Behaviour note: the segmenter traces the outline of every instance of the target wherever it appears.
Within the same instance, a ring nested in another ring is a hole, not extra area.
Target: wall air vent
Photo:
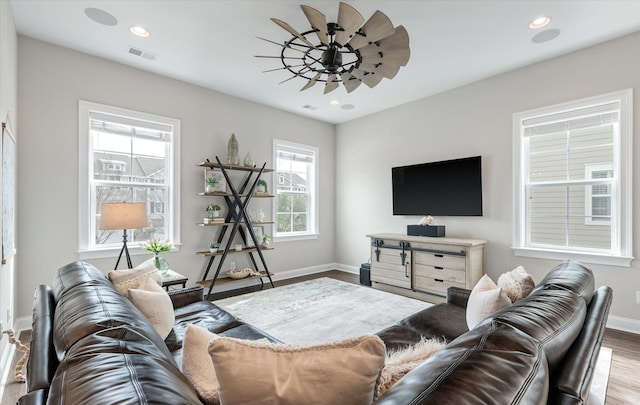
[[[303,108],[308,109],[314,111],[319,109],[319,107],[311,105],[304,105]]]
[[[141,49],[130,46],[128,52],[128,53],[147,59],[152,61],[156,60],[157,56],[157,55],[147,51],[141,50]]]

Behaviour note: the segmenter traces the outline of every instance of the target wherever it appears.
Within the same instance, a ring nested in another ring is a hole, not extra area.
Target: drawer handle
[[[443,267],[435,266],[433,267],[438,270],[443,270],[444,268]]]
[[[444,256],[441,254],[434,254],[435,257],[443,258]]]
[[[437,282],[439,282],[443,283],[445,281],[441,279],[433,279]]]

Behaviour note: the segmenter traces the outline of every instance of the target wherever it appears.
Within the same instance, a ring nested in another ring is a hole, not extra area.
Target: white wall
[[[391,167],[395,166],[479,155],[483,158],[483,217],[436,217],[436,224],[446,225],[446,235],[452,237],[469,237],[487,240],[485,265],[487,273],[495,280],[503,272],[521,264],[538,280],[557,262],[515,257],[510,249],[512,236],[512,113],[629,88],[634,88],[635,156],[640,156],[640,142],[638,138],[640,121],[640,32],[622,38],[487,79],[392,109],[337,126],[336,137],[337,176],[336,185],[336,248],[337,262],[357,266],[369,258],[369,242],[364,235],[376,232],[406,233],[406,225],[418,223],[419,217],[392,216],[391,181]],[[640,331],[640,305],[636,304],[635,292],[640,289],[640,261],[635,260],[632,268],[611,267],[591,265],[598,285],[609,285],[615,290],[611,314],[631,321],[630,326]],[[634,255],[640,255],[640,211],[634,210]],[[634,193],[635,202],[640,196],[640,176],[635,170]]]
[[[317,146],[320,150],[320,205],[321,236],[315,240],[274,244],[276,250],[264,253],[270,270],[281,276],[288,271],[334,263],[334,207],[335,139],[334,126],[229,96],[26,37],[18,36],[19,98],[21,137],[18,158],[19,253],[18,292],[18,314],[23,317],[31,313],[33,289],[40,283],[50,284],[57,268],[78,258],[78,100],[82,99],[180,119],[182,134],[182,165],[181,232],[183,245],[179,251],[165,254],[172,268],[188,276],[191,282],[201,279],[206,260],[193,252],[207,249],[206,242],[214,236],[214,227],[199,227],[194,224],[205,216],[204,209],[210,200],[195,193],[203,191],[203,171],[195,165],[207,158],[214,160],[214,156],[225,157],[228,137],[234,132],[238,138],[241,159],[249,149],[256,162],[268,161],[267,166],[272,167],[272,138],[276,138]],[[113,268],[116,258],[89,260],[106,272]],[[148,258],[148,254],[133,257],[134,266]],[[245,255],[232,255],[240,265],[247,261]]]
[[[17,39],[10,2],[0,1],[0,121],[5,122],[9,113],[14,136],[18,137],[17,106]],[[15,273],[15,256],[9,256],[6,265],[0,265],[0,320],[2,324],[2,329],[14,328],[15,312],[15,286],[16,282]],[[8,351],[8,340],[3,334],[0,346],[0,359],[4,360]],[[0,365],[10,366],[2,361]],[[2,376],[5,370],[0,370]],[[0,176],[2,169],[0,166]]]

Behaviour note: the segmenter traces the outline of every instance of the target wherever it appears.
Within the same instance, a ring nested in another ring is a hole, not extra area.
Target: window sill
[[[283,242],[290,242],[295,241],[310,240],[317,239],[319,235],[319,234],[315,233],[313,234],[307,234],[291,236],[286,236],[274,237],[273,239],[274,243]]]
[[[116,258],[120,253],[122,246],[117,247],[103,248],[98,249],[84,250],[79,250],[78,252],[80,260],[85,260],[105,258]],[[136,246],[128,246],[129,256],[149,255],[153,253]],[[171,251],[166,253],[174,252],[179,250],[180,245],[174,245],[174,247]]]
[[[558,250],[524,247],[512,247],[515,256],[559,260],[573,260],[585,263],[606,265],[624,267],[631,267],[631,262],[634,258],[632,257],[601,254],[582,252],[573,252]]]

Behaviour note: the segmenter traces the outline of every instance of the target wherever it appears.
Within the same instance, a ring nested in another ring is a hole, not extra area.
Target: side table
[[[167,274],[162,277],[162,281],[161,286],[165,288],[168,292],[170,286],[181,285],[183,289],[186,287],[186,283],[189,279],[187,277],[172,270],[168,270]]]

